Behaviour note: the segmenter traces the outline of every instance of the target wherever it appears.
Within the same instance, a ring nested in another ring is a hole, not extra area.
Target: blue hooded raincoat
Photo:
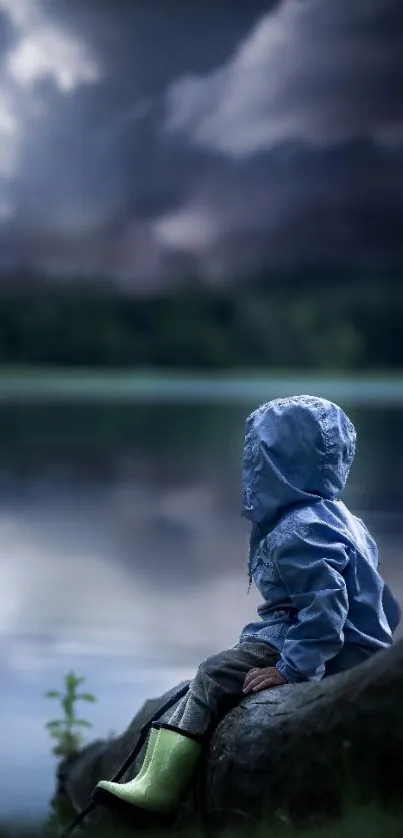
[[[252,523],[250,547],[250,573],[265,601],[258,609],[260,621],[246,626],[241,634],[240,640],[266,641],[282,654],[276,668],[291,682],[319,680],[326,675],[347,669],[392,644],[392,635],[400,620],[400,609],[389,588],[378,572],[379,557],[376,544],[362,521],[351,513],[338,497],[344,488],[354,456],[356,435],[354,427],[340,407],[324,399],[304,395],[275,400],[261,406],[247,418],[243,465],[243,513]]]

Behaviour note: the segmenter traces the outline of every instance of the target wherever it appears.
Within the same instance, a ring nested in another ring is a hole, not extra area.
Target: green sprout
[[[65,676],[64,682],[65,688],[64,692],[57,690],[50,690],[45,693],[46,698],[59,700],[63,711],[63,718],[53,718],[45,724],[51,739],[56,742],[51,751],[56,756],[63,759],[73,756],[83,745],[85,741],[82,730],[92,727],[91,723],[84,719],[77,717],[76,712],[76,702],[81,701],[92,703],[96,701],[95,696],[88,692],[77,692],[78,689],[86,679],[78,676],[72,671]]]

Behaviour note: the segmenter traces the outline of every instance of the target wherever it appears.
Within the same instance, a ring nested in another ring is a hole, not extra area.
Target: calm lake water
[[[257,403],[237,405],[148,403],[123,404],[19,403],[0,407],[0,577],[0,724],[1,730],[0,819],[10,815],[29,817],[45,813],[53,788],[54,765],[44,724],[58,707],[42,697],[46,689],[61,687],[64,674],[71,669],[87,678],[87,688],[98,696],[98,703],[84,708],[84,714],[93,724],[92,738],[123,730],[147,696],[157,695],[184,678],[192,677],[200,659],[235,642],[244,624],[252,619],[259,597],[254,591],[247,596],[246,524],[240,517],[240,473],[244,418]],[[403,604],[401,545],[403,530],[403,407],[386,405],[359,407],[339,399],[358,429],[358,449],[345,500],[368,523],[379,544],[384,572]]]

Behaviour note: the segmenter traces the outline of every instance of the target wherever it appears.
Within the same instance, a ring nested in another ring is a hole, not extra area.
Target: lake
[[[247,596],[247,524],[239,516],[241,498],[240,475],[244,420],[257,401],[204,399],[88,401],[58,398],[57,402],[39,401],[9,398],[0,408],[0,533],[2,549],[0,597],[0,717],[1,721],[0,816],[43,816],[53,789],[54,762],[44,724],[59,708],[42,696],[48,688],[61,688],[63,676],[71,669],[86,677],[86,688],[97,695],[98,703],[83,707],[83,715],[93,723],[92,738],[123,730],[144,700],[193,675],[202,658],[236,642],[243,625],[252,619],[260,597],[253,591]],[[357,455],[344,500],[366,521],[379,543],[384,573],[403,604],[403,577],[401,556],[403,480],[403,405],[374,399],[365,406],[350,390],[346,399],[337,397],[356,425],[358,433]]]

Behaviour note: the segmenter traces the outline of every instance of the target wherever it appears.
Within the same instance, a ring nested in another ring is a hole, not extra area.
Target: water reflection
[[[240,628],[251,619],[259,597],[254,591],[247,597],[246,524],[240,518],[240,456],[246,407],[152,406],[37,406],[20,404],[0,410],[1,473],[0,535],[2,550],[0,597],[0,703],[2,754],[0,813],[43,811],[53,785],[53,765],[44,726],[51,709],[41,696],[47,688],[57,686],[70,667],[87,676],[89,688],[101,698],[91,711],[95,736],[106,736],[111,728],[123,729],[144,699],[193,674],[198,662],[205,656],[236,641]],[[403,603],[403,578],[400,558],[403,444],[399,432],[403,412],[397,409],[355,410],[347,408],[360,434],[357,456],[346,499],[369,523],[381,549],[384,572]],[[18,788],[22,774],[26,780],[23,802]]]

